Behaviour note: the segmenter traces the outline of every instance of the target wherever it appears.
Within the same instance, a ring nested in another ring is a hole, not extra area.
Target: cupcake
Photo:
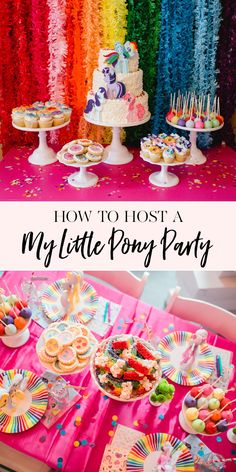
[[[38,110],[42,110],[46,108],[44,102],[40,101],[37,101],[33,103],[33,107],[34,107]]]
[[[30,128],[38,128],[38,117],[36,113],[34,112],[26,112],[24,118],[25,127]]]
[[[149,158],[151,161],[152,162],[156,163],[160,161],[162,156],[162,149],[160,147],[156,146],[153,146],[149,148]]]
[[[152,140],[149,138],[143,138],[141,141],[141,150],[143,154],[144,159],[145,158],[149,158],[149,150],[151,146],[152,148]]]
[[[64,115],[65,121],[65,122],[69,121],[71,116],[72,110],[71,108],[65,105],[62,105],[60,108]]]
[[[51,114],[45,113],[41,113],[39,119],[39,127],[42,128],[49,128],[53,126],[53,120]]]
[[[165,162],[165,163],[170,164],[174,162],[175,158],[175,153],[174,149],[170,148],[172,147],[167,147],[169,148],[164,149],[163,154],[163,158]]]
[[[57,103],[54,101],[48,100],[50,101],[47,101],[46,100],[45,105],[47,108],[51,107],[49,108],[53,107],[56,108],[57,107]]]
[[[188,151],[187,149],[183,147],[178,147],[178,145],[175,149],[175,157],[177,162],[185,162],[188,156]]]
[[[13,109],[12,114],[12,120],[14,124],[20,127],[25,127],[25,123],[24,119],[25,113],[23,110],[17,109]]]
[[[52,114],[53,118],[53,126],[58,126],[63,124],[65,120],[63,112],[57,111]]]

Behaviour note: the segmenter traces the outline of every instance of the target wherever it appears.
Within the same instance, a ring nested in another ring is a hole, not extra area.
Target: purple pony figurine
[[[114,68],[106,67],[102,70],[104,77],[104,79],[107,84],[107,98],[110,99],[114,99],[121,98],[125,95],[126,91],[126,89],[125,85],[121,82],[117,82],[116,79],[116,74]]]
[[[107,95],[106,89],[104,87],[100,87],[96,93],[94,97],[94,99],[89,99],[87,103],[86,107],[84,111],[85,114],[89,114],[94,111],[95,111],[96,115],[97,115],[96,118],[97,119],[99,120],[99,116],[102,106],[103,101],[108,98]]]

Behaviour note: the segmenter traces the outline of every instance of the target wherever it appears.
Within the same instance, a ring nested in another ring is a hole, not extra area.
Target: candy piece
[[[73,346],[78,354],[83,354],[87,352],[89,348],[89,341],[87,337],[81,335],[76,337],[73,343]]]
[[[209,422],[206,422],[205,428],[205,432],[208,434],[215,434],[217,432],[217,428],[216,424],[212,421],[207,421]]]
[[[199,413],[198,418],[202,420],[203,421],[205,421],[206,418],[209,417],[209,410],[203,409],[204,410],[200,410]]]
[[[154,354],[143,344],[139,341],[138,340],[136,344],[137,352],[144,358],[150,360],[156,360],[156,358]]]
[[[227,422],[231,422],[233,419],[233,412],[232,414],[231,410],[226,410],[228,411],[223,410],[225,411],[222,411],[221,416],[223,420],[224,418]]]
[[[199,387],[193,387],[190,392],[191,396],[196,397],[200,392],[200,391]]]
[[[7,325],[5,328],[5,333],[7,336],[11,336],[16,334],[17,333],[17,329],[15,325],[13,324],[9,324],[11,325]]]
[[[47,340],[46,339],[45,345],[45,349],[46,353],[50,356],[57,356],[57,355],[59,352],[60,346],[59,341],[55,338],[51,338]]]
[[[207,408],[208,406],[208,399],[207,401],[205,397],[200,397],[197,401],[197,407],[199,408],[203,408],[201,407]]]
[[[218,424],[215,426],[217,426],[217,430],[220,432],[223,432],[227,430],[228,429],[228,425],[226,420],[220,420]]]
[[[27,319],[31,318],[32,314],[32,311],[28,308],[23,308],[20,312],[20,316],[21,316],[26,319]]]
[[[220,403],[220,407],[223,408],[224,406],[224,410],[226,410],[230,409],[231,401],[231,400],[225,397],[225,398],[222,399]]]
[[[123,376],[124,380],[139,380],[144,378],[144,376],[133,370],[133,371],[131,370],[127,370],[129,371],[125,371]]]
[[[191,407],[186,410],[186,416],[189,421],[192,421],[198,418],[198,416],[199,412],[198,412],[197,408]]]
[[[129,358],[128,360],[128,364],[133,368],[139,372],[145,375],[148,375],[149,373],[149,369],[141,364],[139,361],[133,358]]]
[[[201,420],[199,419],[195,419],[192,423],[192,427],[196,432],[201,433],[205,430],[205,423]]]
[[[215,398],[212,398],[209,400],[208,407],[211,411],[212,410],[218,409],[220,406],[220,402],[219,400]]]
[[[185,399],[184,402],[187,408],[194,407],[198,406],[197,405],[197,401],[194,397],[189,394],[188,394]]]
[[[214,389],[213,393],[213,397],[219,400],[222,400],[224,397],[224,392],[221,388],[217,388],[215,389]]]
[[[20,330],[21,330],[25,327],[28,322],[29,321],[25,319],[20,316],[16,318],[15,317],[14,323],[17,329]]]
[[[207,396],[208,396],[213,392],[214,388],[210,385],[206,385],[202,390],[202,395]]]
[[[222,415],[220,411],[216,411],[212,413],[211,418],[212,421],[217,422],[220,420],[221,420],[222,416]]]
[[[127,349],[129,348],[129,344],[128,340],[116,340],[112,342],[112,345],[113,349],[118,350],[122,350]]]
[[[12,317],[8,315],[6,315],[2,320],[5,324],[10,325],[8,324],[13,324],[14,322],[14,321],[13,317]]]

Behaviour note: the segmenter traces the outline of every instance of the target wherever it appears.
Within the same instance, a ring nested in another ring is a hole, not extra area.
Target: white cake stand
[[[105,163],[113,165],[121,165],[129,163],[133,160],[133,155],[129,151],[126,146],[122,145],[120,135],[122,127],[123,128],[136,126],[144,124],[150,120],[151,114],[150,114],[144,119],[140,121],[129,123],[117,123],[117,124],[105,122],[97,122],[88,118],[85,114],[84,116],[85,120],[90,123],[95,125],[108,127],[112,127],[112,141],[110,145],[105,148],[105,154],[104,152],[105,159]]]
[[[179,183],[179,179],[178,176],[172,173],[168,172],[168,166],[177,166],[186,164],[188,163],[187,159],[184,163],[179,162],[175,162],[170,164],[165,163],[162,159],[160,162],[155,163],[151,161],[151,160],[144,157],[142,152],[141,151],[140,155],[142,159],[150,164],[157,165],[161,166],[161,171],[152,173],[149,177],[149,180],[151,184],[159,187],[166,187],[166,188],[175,186]]]
[[[188,161],[189,166],[190,165],[200,165],[205,163],[207,159],[205,155],[202,152],[197,146],[196,141],[197,143],[197,133],[212,132],[220,130],[224,125],[224,123],[220,125],[220,126],[216,128],[204,129],[189,128],[183,127],[173,123],[166,120],[167,124],[175,128],[180,129],[184,131],[188,131],[190,133],[189,138],[189,139],[191,143],[191,155]]]
[[[62,128],[68,125],[71,121],[68,121],[60,125],[48,128],[32,128],[20,127],[12,123],[13,127],[21,131],[30,132],[37,132],[39,137],[39,145],[29,157],[28,160],[31,164],[42,166],[48,165],[53,163],[57,161],[56,152],[55,154],[54,150],[47,145],[47,132],[54,131]]]
[[[68,183],[72,186],[78,188],[86,188],[94,186],[97,184],[99,178],[96,174],[87,171],[87,167],[90,167],[99,164],[104,161],[102,160],[98,162],[90,162],[87,164],[81,164],[77,163],[73,164],[65,163],[60,157],[59,152],[57,155],[57,159],[58,159],[60,163],[70,167],[79,168],[79,171],[72,174],[68,177]]]

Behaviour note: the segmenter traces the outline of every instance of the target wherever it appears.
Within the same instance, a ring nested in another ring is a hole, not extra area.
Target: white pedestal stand
[[[149,121],[151,115],[149,114],[144,120],[136,122],[128,123],[120,123],[114,126],[114,124],[108,123],[95,122],[94,120],[90,120],[85,114],[84,116],[85,120],[90,123],[96,125],[101,126],[112,127],[112,141],[110,145],[106,147],[104,155],[106,164],[117,165],[121,165],[126,164],[132,161],[133,156],[128,150],[126,146],[122,145],[120,136],[122,128],[131,127],[141,125]]]
[[[28,160],[31,164],[43,166],[56,162],[57,160],[56,154],[52,148],[47,145],[47,132],[57,130],[62,128],[68,125],[69,121],[61,125],[48,128],[26,128],[20,127],[12,123],[13,127],[17,129],[22,131],[33,132],[37,132],[39,137],[39,145],[29,157]]]
[[[18,332],[14,335],[10,336],[3,336],[0,338],[4,345],[8,346],[6,347],[15,348],[20,347],[27,343],[27,340],[28,342],[30,336],[30,332],[28,328],[30,324],[31,320],[30,320],[26,327],[22,330]]]
[[[176,125],[166,120],[167,124],[175,128],[180,129],[184,131],[188,131],[190,133],[189,138],[189,139],[191,143],[191,155],[187,163],[190,165],[200,165],[205,163],[207,159],[206,157],[198,147],[197,149],[197,143],[196,145],[197,137],[197,133],[212,132],[220,130],[224,125],[225,124],[223,124],[216,128],[204,129],[188,128],[180,126],[176,124]]]
[[[236,444],[236,434],[233,433],[233,428],[232,428],[228,430],[227,433],[227,437],[229,441],[233,444]]]
[[[152,185],[155,185],[159,187],[163,187],[167,188],[175,186],[179,183],[179,179],[178,176],[172,173],[168,172],[168,166],[174,166],[183,165],[187,163],[188,163],[188,161],[182,162],[184,163],[175,162],[171,164],[168,164],[162,161],[155,163],[153,162],[149,159],[143,157],[143,153],[141,151],[140,155],[144,161],[149,163],[150,164],[157,165],[161,167],[161,171],[152,173],[149,177],[149,180]]]
[[[87,168],[96,165],[97,165],[104,161],[102,160],[98,162],[90,162],[87,164],[67,164],[62,160],[60,156],[60,151],[57,155],[57,158],[61,164],[79,169],[79,171],[72,174],[68,177],[68,183],[72,186],[78,188],[86,188],[90,187],[95,186],[98,181],[98,177],[96,174],[87,171]]]

